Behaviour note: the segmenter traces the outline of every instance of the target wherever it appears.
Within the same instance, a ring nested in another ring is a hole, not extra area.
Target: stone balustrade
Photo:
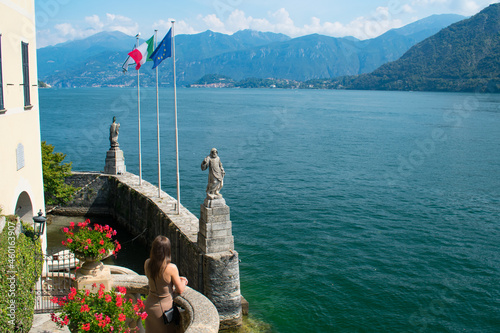
[[[189,333],[216,333],[219,329],[219,315],[216,308],[210,300],[200,293],[187,286],[186,289],[182,294],[175,297],[174,302],[184,310],[181,313],[181,322],[182,332]],[[112,274],[112,287],[121,286],[127,288],[127,294],[143,294],[147,295],[149,292],[148,280],[146,276],[142,275],[122,274]],[[121,267],[112,269],[112,273],[118,273],[116,269],[124,269]],[[123,270],[121,273],[125,273]]]
[[[70,203],[51,209],[52,214],[61,215],[110,216],[117,223],[129,231],[144,246],[148,247],[157,235],[165,235],[171,240],[172,260],[179,268],[179,272],[189,280],[190,287],[206,296],[215,306],[219,314],[220,328],[229,328],[241,325],[242,319],[242,303],[245,304],[240,291],[239,260],[238,252],[234,248],[229,208],[222,200],[211,200],[200,205],[200,219],[181,205],[177,213],[177,200],[161,190],[161,197],[158,196],[158,188],[145,180],[139,186],[139,176],[126,172],[120,175],[110,175],[88,172],[75,173],[65,181],[81,188]]]

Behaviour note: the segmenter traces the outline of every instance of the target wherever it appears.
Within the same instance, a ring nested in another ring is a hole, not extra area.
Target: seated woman
[[[178,270],[175,264],[171,263],[171,245],[168,238],[160,235],[156,237],[152,244],[150,254],[150,258],[146,260],[144,265],[145,273],[148,279],[149,289],[149,293],[145,302],[145,306],[148,316],[145,321],[146,326],[145,328],[147,333],[176,332],[176,327],[174,323],[164,324],[162,316],[164,311],[171,309],[173,305],[173,292],[180,294],[184,291],[188,282],[185,277],[180,277]]]

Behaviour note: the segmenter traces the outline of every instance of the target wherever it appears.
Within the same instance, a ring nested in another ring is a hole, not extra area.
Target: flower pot
[[[86,256],[79,252],[75,252],[75,257],[79,259],[83,263],[78,273],[82,275],[90,275],[95,276],[99,275],[99,273],[103,271],[104,267],[103,263],[100,261],[104,258],[98,257],[86,257]]]

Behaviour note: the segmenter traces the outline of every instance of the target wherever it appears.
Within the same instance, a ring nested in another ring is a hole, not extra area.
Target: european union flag
[[[153,69],[157,67],[163,60],[172,56],[172,29],[170,29],[166,36],[163,39],[159,45],[158,45],[149,58],[154,62],[154,66],[152,67]]]

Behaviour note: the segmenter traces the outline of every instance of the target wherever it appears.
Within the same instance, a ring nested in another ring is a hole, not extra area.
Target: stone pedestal
[[[99,289],[100,284],[104,284],[105,288],[104,292],[110,291],[112,286],[111,278],[111,273],[109,268],[103,265],[103,263],[99,261],[91,262],[86,261],[81,268],[76,271],[76,281],[77,289],[80,290],[87,289],[93,291],[98,290],[92,287],[95,283]]]
[[[203,271],[205,276],[204,281],[204,293],[213,303],[216,307],[219,314],[220,325],[220,329],[226,329],[241,326],[242,322],[242,298],[240,288],[239,265],[239,257],[237,251],[227,251],[218,253],[204,255],[203,266]]]
[[[230,219],[230,212],[229,208],[226,204],[224,199],[221,196],[220,198],[212,199],[207,198],[201,206],[199,223],[198,244],[205,254],[216,253],[234,250],[234,238],[232,235],[232,225]]]
[[[239,272],[239,265],[238,252],[234,251],[234,239],[232,235],[232,224],[230,220],[230,210],[222,196],[218,195],[213,198],[206,198],[200,210],[198,241],[198,245],[204,253],[203,260],[203,292],[215,305],[219,314],[221,328],[228,328],[242,325],[242,311]]]
[[[107,151],[105,164],[104,173],[109,174],[122,174],[126,172],[126,168],[124,160],[124,156],[123,151],[116,147]]]

